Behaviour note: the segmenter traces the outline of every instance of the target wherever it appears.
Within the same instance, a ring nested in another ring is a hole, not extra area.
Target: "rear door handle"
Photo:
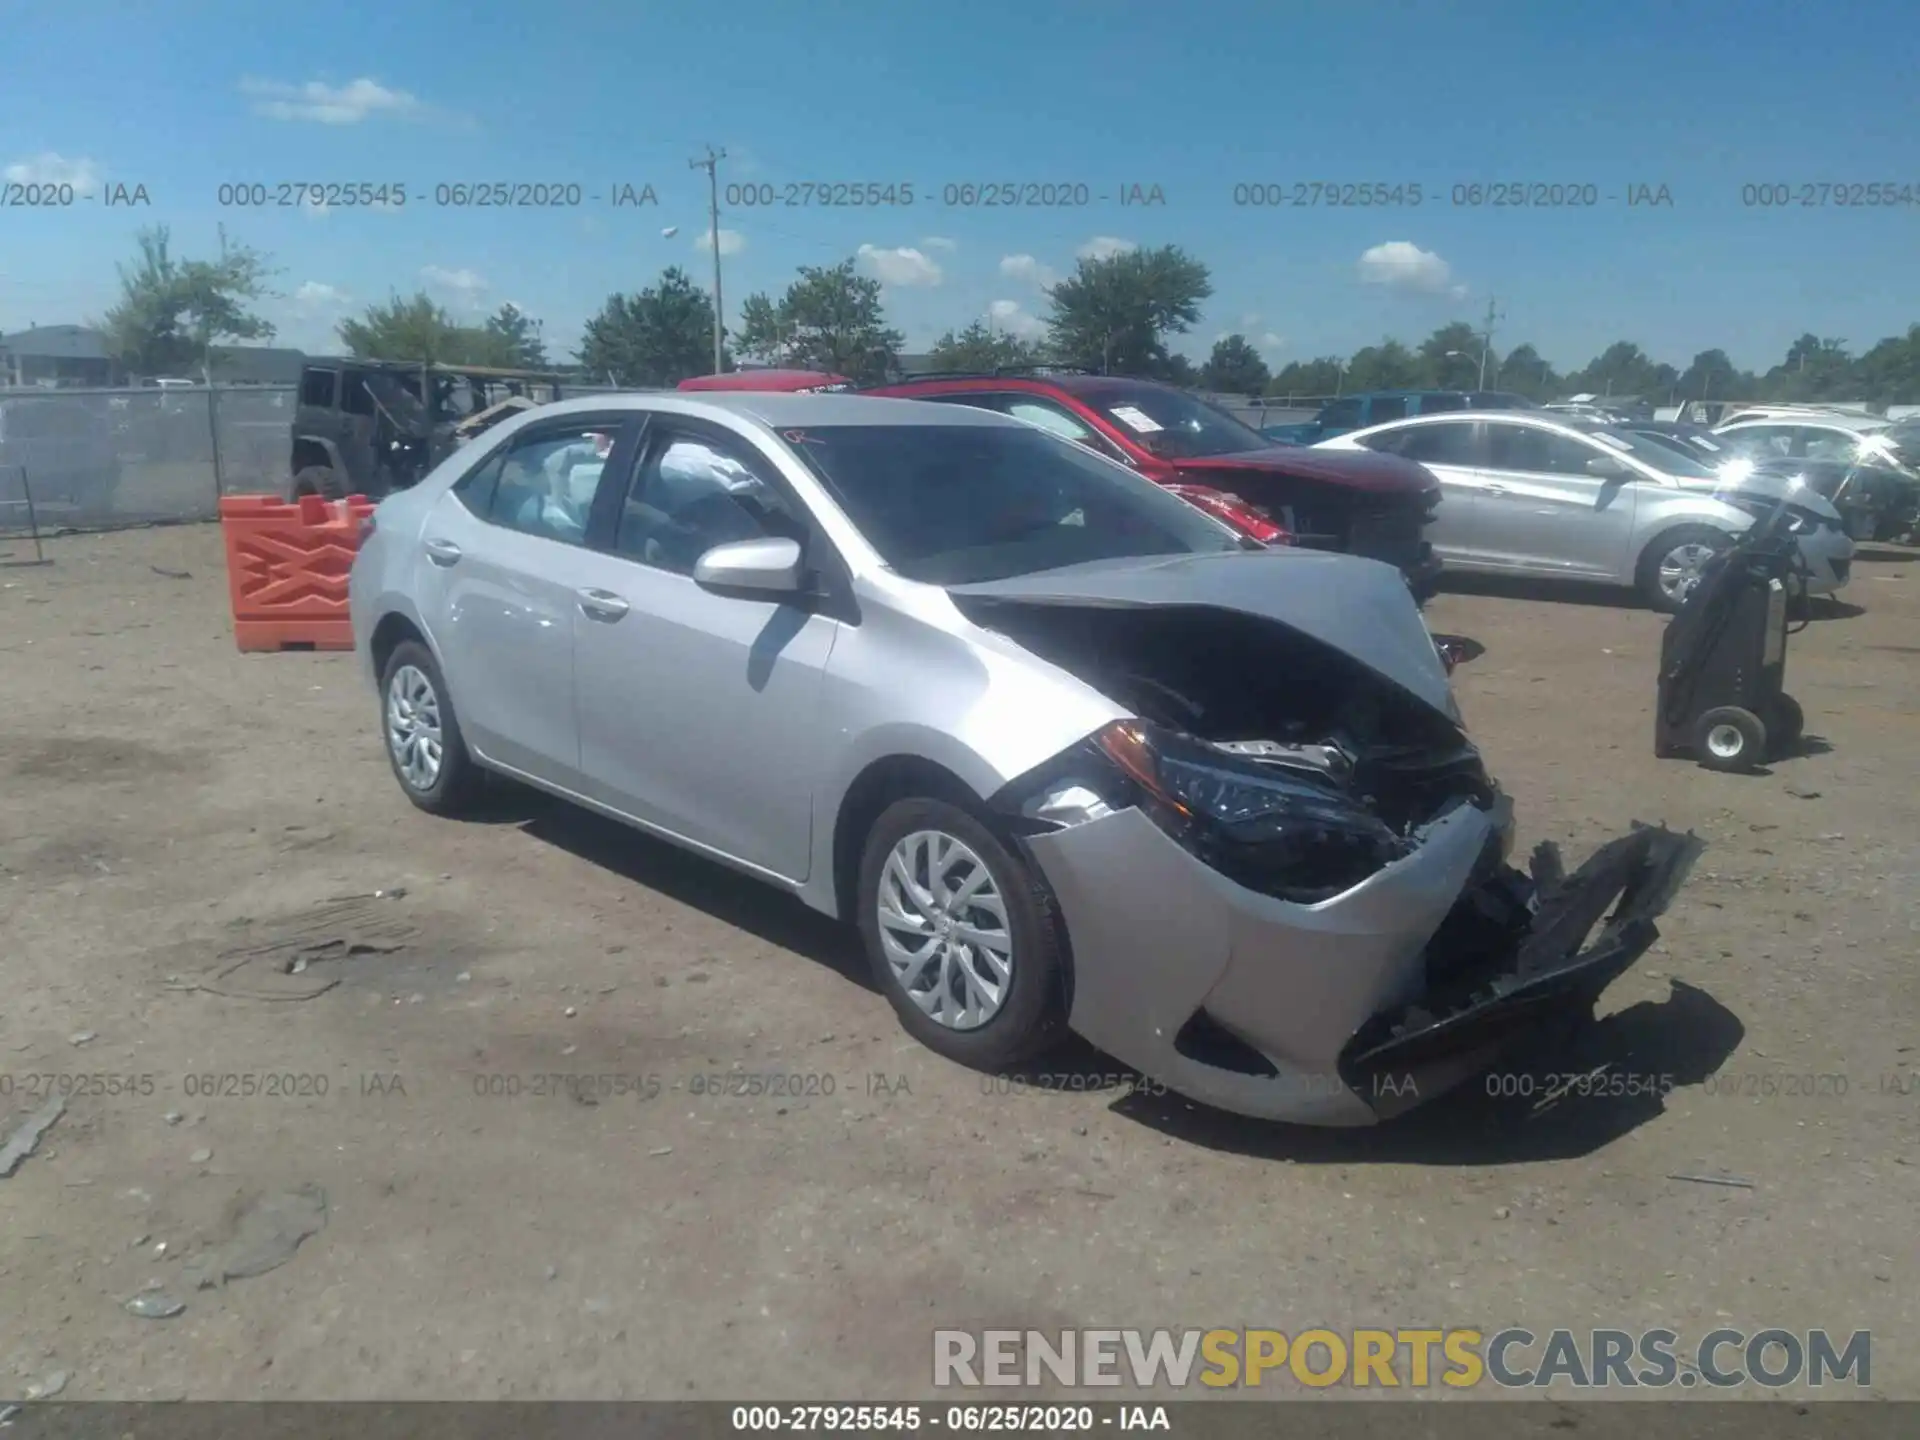
[[[1483,487],[1483,493],[1494,495],[1503,495],[1508,493],[1507,487],[1499,484],[1488,484]]]
[[[627,614],[630,608],[629,603],[619,596],[608,591],[584,587],[576,592],[580,611],[589,618],[608,623],[616,622]]]
[[[430,538],[424,542],[424,548],[431,560],[436,564],[442,566],[450,566],[458,562],[462,555],[460,547],[448,540],[437,538]]]

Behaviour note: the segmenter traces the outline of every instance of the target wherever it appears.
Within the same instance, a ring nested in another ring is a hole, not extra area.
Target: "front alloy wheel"
[[[483,777],[468,753],[442,674],[430,650],[419,640],[406,640],[397,646],[386,662],[381,689],[381,713],[385,747],[394,774],[412,803],[434,814],[457,814],[471,804],[479,792]]]
[[[1713,547],[1698,541],[1687,541],[1673,547],[1661,557],[1658,567],[1658,582],[1662,595],[1676,610],[1685,603],[1699,583],[1706,563],[1717,553]]]
[[[387,736],[390,753],[402,781],[413,791],[430,792],[440,773],[444,749],[439,697],[428,677],[414,665],[403,665],[395,670],[387,689]]]
[[[1052,1046],[1064,1030],[1066,1003],[1065,935],[1051,891],[1015,840],[1001,835],[975,809],[944,799],[917,796],[894,801],[871,824],[862,849],[853,906],[874,978],[908,1032],[928,1048],[962,1064],[991,1071],[1017,1065]]]
[[[877,901],[881,945],[896,980],[907,997],[936,1023],[958,1031],[976,1030],[999,1013],[1014,979],[1015,952],[1004,901],[984,861],[959,838],[936,830],[919,830],[900,839],[887,858]]]

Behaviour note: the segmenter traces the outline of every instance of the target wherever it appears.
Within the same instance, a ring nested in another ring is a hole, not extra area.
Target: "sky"
[[[273,257],[277,343],[326,352],[339,319],[419,288],[473,319],[509,301],[542,320],[549,349],[566,355],[609,293],[639,291],[672,264],[711,284],[707,176],[689,161],[718,149],[725,312],[753,291],[781,292],[799,267],[857,258],[913,351],[979,317],[1015,333],[1035,331],[1048,309],[1044,287],[1088,254],[1177,243],[1211,268],[1214,292],[1179,349],[1201,359],[1219,335],[1243,332],[1274,367],[1496,313],[1495,350],[1527,342],[1565,371],[1622,338],[1679,367],[1710,346],[1763,371],[1803,332],[1844,339],[1855,354],[1920,319],[1920,45],[1905,2],[1854,0],[1840,11],[1804,4],[1307,3],[1111,0],[812,0],[490,6],[386,3],[133,5],[33,5],[0,56],[0,177],[0,331],[94,319],[112,303],[141,226],[168,225],[177,255],[208,257],[225,234]],[[280,204],[283,185],[387,185],[388,208]],[[549,186],[559,205],[474,209],[449,188],[500,183]],[[1377,206],[1256,203],[1315,185],[1376,187]],[[1552,187],[1592,205],[1493,207],[1475,186]],[[892,205],[806,204],[806,186],[872,189]],[[73,184],[72,205],[22,209],[25,184]],[[1907,204],[1835,204],[1869,182]],[[1016,186],[1016,199],[1079,202],[985,207],[978,196]]]

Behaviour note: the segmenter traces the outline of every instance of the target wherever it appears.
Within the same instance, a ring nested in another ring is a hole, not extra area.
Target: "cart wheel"
[[[1694,751],[1701,765],[1711,770],[1726,772],[1750,771],[1762,762],[1767,746],[1767,730],[1761,719],[1748,710],[1729,706],[1710,709],[1699,717],[1694,731]]]
[[[1801,706],[1792,696],[1782,693],[1773,701],[1766,723],[1767,735],[1778,750],[1784,752],[1798,743],[1804,734],[1805,717]]]

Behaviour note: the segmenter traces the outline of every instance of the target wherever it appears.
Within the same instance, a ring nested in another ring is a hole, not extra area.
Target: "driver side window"
[[[806,529],[765,476],[763,461],[745,458],[744,451],[699,436],[677,435],[656,443],[636,476],[624,503],[614,547],[619,555],[676,574],[691,575],[699,558],[715,546],[745,540],[774,537],[805,541]]]

